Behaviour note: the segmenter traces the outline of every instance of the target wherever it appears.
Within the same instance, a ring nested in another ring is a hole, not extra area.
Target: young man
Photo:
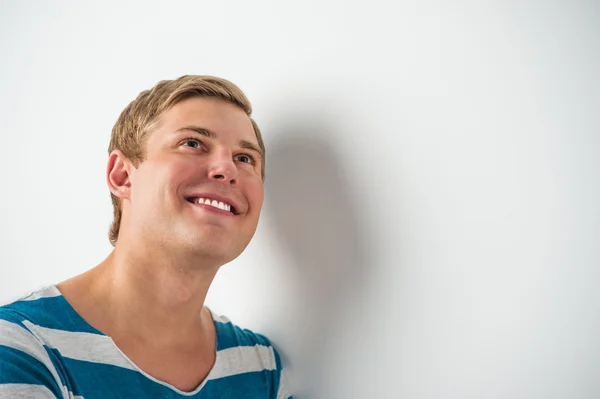
[[[142,92],[122,113],[112,131],[106,177],[114,205],[114,220],[108,237],[115,248],[101,264],[85,273],[56,285],[44,288],[23,299],[0,308],[0,397],[15,398],[288,398],[278,354],[267,338],[236,326],[225,318],[214,314],[203,305],[208,289],[219,268],[239,256],[254,235],[263,201],[263,182],[265,166],[265,149],[258,126],[251,118],[251,105],[240,89],[227,80],[207,76],[184,76],[176,80],[159,82],[153,89]]]

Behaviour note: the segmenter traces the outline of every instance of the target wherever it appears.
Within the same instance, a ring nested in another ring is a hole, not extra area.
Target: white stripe
[[[35,300],[43,298],[48,298],[60,296],[62,295],[58,289],[53,285],[52,286],[48,286],[35,291],[28,296],[20,299],[21,300],[28,301]]]
[[[55,395],[46,387],[43,385],[21,384],[0,384],[0,398],[33,399],[43,399],[47,398],[52,399],[56,399]]]
[[[217,352],[215,364],[207,379],[216,379],[243,373],[267,370],[276,370],[276,365],[273,348],[260,345],[252,346],[241,346],[225,349]]]
[[[29,355],[41,362],[49,371],[52,375],[57,385],[61,388],[63,395],[67,393],[67,389],[63,386],[60,378],[46,351],[40,342],[38,342],[32,334],[22,327],[16,324],[4,320],[0,320],[0,344],[20,351]],[[12,397],[10,396],[6,396],[0,395],[0,397]]]
[[[287,370],[283,369],[280,374],[279,386],[277,395],[276,399],[287,399],[291,396],[289,392],[289,386],[287,379],[286,371]]]
[[[0,384],[0,398],[35,399],[40,399],[49,398],[56,399],[53,393],[45,385],[23,384]],[[73,395],[70,391],[69,394],[68,399],[84,399],[84,396]]]
[[[118,348],[109,336],[82,332],[74,332],[52,329],[35,325],[26,320],[22,322],[43,342],[49,347],[57,349],[63,357],[84,361],[112,365],[125,368],[132,370],[138,370]]]

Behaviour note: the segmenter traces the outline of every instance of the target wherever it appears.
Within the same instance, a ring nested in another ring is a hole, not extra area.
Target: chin
[[[186,242],[185,246],[189,250],[190,256],[196,257],[199,259],[210,259],[214,262],[222,265],[230,262],[239,256],[242,251],[230,245],[223,245],[223,242],[209,242],[199,239],[201,240],[190,240]]]

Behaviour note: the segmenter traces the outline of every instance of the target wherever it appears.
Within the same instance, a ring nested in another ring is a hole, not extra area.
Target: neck
[[[172,345],[183,344],[207,329],[201,318],[207,292],[220,266],[202,264],[197,258],[193,262],[189,254],[165,253],[156,250],[147,252],[133,246],[124,244],[118,246],[100,265],[81,276],[80,287],[86,287],[87,294],[94,303],[103,305],[93,307],[92,314],[96,317],[101,330],[109,335],[136,337],[141,341],[147,340],[159,345],[165,344]]]

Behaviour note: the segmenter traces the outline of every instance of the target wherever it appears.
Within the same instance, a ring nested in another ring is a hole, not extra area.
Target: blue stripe
[[[0,320],[4,320],[18,325],[24,329],[28,331],[29,331],[26,326],[21,322],[26,319],[22,315],[18,314],[16,314],[5,307],[0,307]]]
[[[271,395],[265,397],[265,393],[269,391],[269,381],[273,372],[264,370],[260,372],[254,372],[239,374],[209,381],[202,390],[202,396],[198,395],[198,397],[207,398],[234,399],[246,398],[250,399],[259,398],[270,398]]]
[[[61,358],[65,368],[69,374],[69,379],[72,383],[72,392],[82,396],[86,399],[129,398],[168,398],[173,391],[159,384],[150,381],[142,374],[137,371],[107,364],[95,363],[67,358]]]
[[[66,375],[68,375],[68,370],[65,369],[62,362],[62,357],[60,353],[56,349],[52,349],[44,345],[44,349],[45,349],[52,363],[54,368],[57,372],[63,386],[66,386],[69,391],[76,395],[80,395],[73,388],[65,378]]]
[[[44,327],[74,332],[82,332],[105,335],[91,326],[70,306],[63,296],[55,296],[57,297],[42,298],[34,300],[18,301],[5,306],[6,309],[13,312],[18,316],[20,321],[24,320],[28,320],[37,325]]]
[[[230,322],[224,323],[215,321],[216,334],[217,338],[217,351],[218,351],[239,346],[254,346],[257,344],[269,347],[272,346],[270,341],[264,336],[253,332],[247,329],[243,329]]]
[[[88,399],[103,399],[116,397],[133,398],[181,398],[185,397],[196,398],[251,398],[264,397],[264,393],[267,392],[269,384],[279,373],[275,371],[264,370],[259,372],[250,372],[208,381],[201,391],[194,395],[183,396],[172,389],[161,384],[152,382],[144,375],[136,371],[109,365],[94,363],[66,358],[62,358],[66,367],[69,371],[71,380],[76,382],[72,393],[81,395]]]
[[[0,344],[0,384],[8,384],[12,383],[21,384],[25,384],[42,385],[48,388],[56,397],[62,397],[61,389],[57,384],[49,370],[40,361],[29,355],[21,351]]]

